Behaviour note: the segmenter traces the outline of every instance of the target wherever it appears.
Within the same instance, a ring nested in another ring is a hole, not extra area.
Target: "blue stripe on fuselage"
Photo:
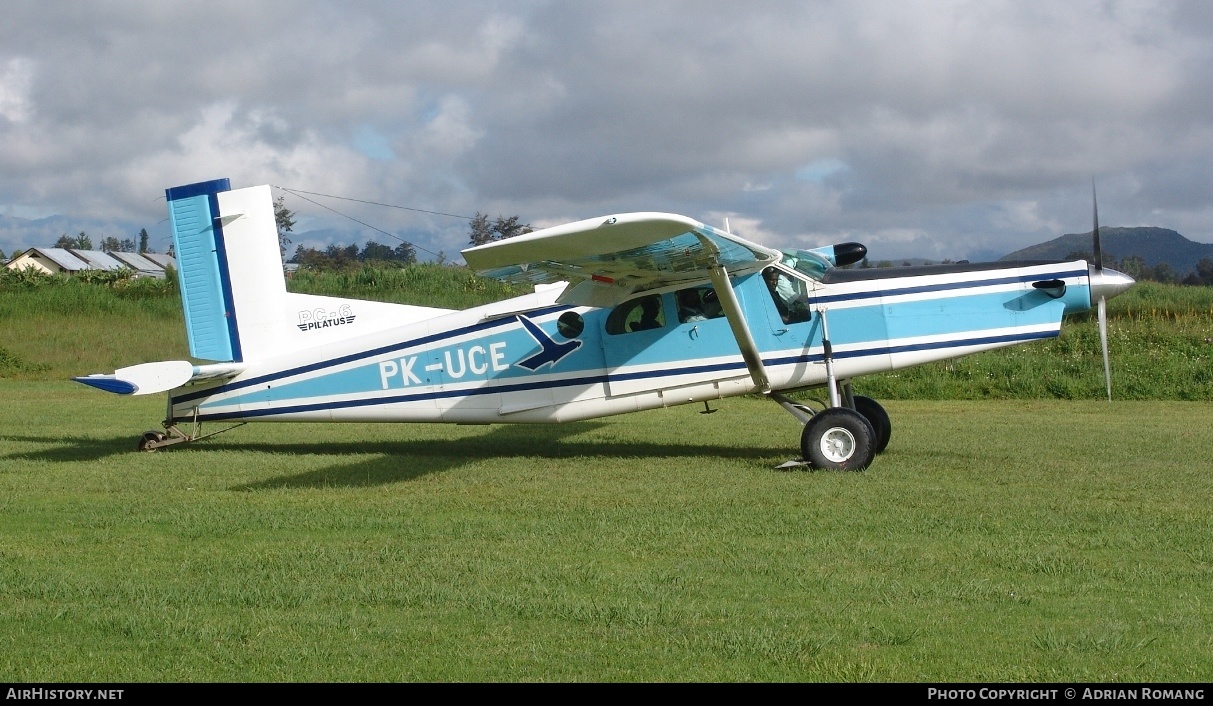
[[[486,322],[482,322],[381,347],[263,375],[172,398],[174,403],[185,402],[269,382],[363,359],[375,357],[395,351],[400,351],[446,339],[503,326],[516,324],[516,316],[509,315]],[[547,308],[525,312],[532,318],[573,308],[566,306],[553,306]]]
[[[198,421],[250,418],[421,401],[449,398],[599,384],[609,382],[606,375],[590,375],[581,377],[482,386],[478,388],[443,390],[370,398],[312,403],[258,410],[239,411],[197,415]],[[1057,336],[1056,330],[971,338],[957,340],[879,347],[834,353],[836,359],[887,355],[895,353],[929,350],[938,350],[1004,343],[1018,343]],[[746,370],[743,362],[716,365],[673,368],[629,373],[622,376],[611,375],[610,379],[635,379],[679,375],[691,373],[732,370],[741,371]],[[823,353],[807,353],[802,355],[763,359],[764,365],[772,366],[823,361]]]
[[[816,301],[820,303],[828,303],[842,301],[848,301],[922,293],[1030,282],[1034,282],[1047,278],[1061,279],[1088,275],[1087,270],[1075,270],[1058,273],[1052,272],[1048,273],[988,279],[973,281],[943,283],[900,288],[892,288],[818,296]]]
[[[430,348],[382,360],[374,360],[359,367],[283,384],[218,401],[215,405],[258,404],[301,398],[363,393],[386,390],[398,390],[412,386],[436,387],[547,375],[547,371],[537,372],[520,366],[519,362],[534,354],[541,345],[519,324],[487,338],[476,338],[456,344]],[[602,368],[599,348],[596,339],[590,347],[580,347],[549,368],[554,372],[583,372]],[[518,317],[508,317],[502,322],[516,324]]]

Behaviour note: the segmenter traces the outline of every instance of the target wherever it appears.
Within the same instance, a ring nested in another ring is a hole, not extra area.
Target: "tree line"
[[[400,266],[417,262],[416,251],[412,244],[404,242],[394,247],[369,240],[363,247],[331,245],[322,250],[299,246],[288,261],[309,269],[337,271],[355,268],[366,264]],[[1182,275],[1166,262],[1148,266],[1140,255],[1131,255],[1119,259],[1109,254],[1105,257],[1110,266],[1138,280],[1195,286],[1213,286],[1213,258],[1201,258],[1193,271]],[[506,217],[499,215],[492,221],[487,214],[477,211],[476,216],[469,221],[469,245],[477,246],[534,232],[529,224],[522,223],[519,216]],[[119,239],[110,235],[100,240],[100,250],[107,252],[155,252],[149,245],[149,235],[145,229],[140,229],[137,242],[132,238]],[[275,202],[275,213],[280,249],[284,254],[295,222],[294,213],[285,207],[280,196]],[[94,249],[91,237],[82,231],[75,236],[62,234],[51,247],[84,250]],[[883,260],[872,264],[866,256],[862,262],[848,267],[871,268],[893,267],[894,263]],[[1091,253],[1076,251],[1068,254],[1066,260],[1083,259],[1092,261]],[[5,253],[0,249],[0,262],[7,260]],[[445,260],[444,254],[439,253],[439,263]],[[167,254],[174,254],[171,245]],[[906,260],[903,267],[913,264]]]
[[[508,218],[498,215],[495,221],[490,222],[488,215],[478,211],[469,224],[469,243],[473,246],[477,246],[500,240],[506,239],[533,232],[533,230],[529,224],[520,223],[520,217],[515,215]]]
[[[401,266],[417,262],[415,249],[410,243],[404,242],[394,247],[369,241],[360,249],[355,243],[348,246],[330,245],[323,250],[299,245],[288,262],[297,264],[310,270],[323,271],[342,271],[356,268],[366,264],[393,266]]]
[[[1153,266],[1148,266],[1140,255],[1130,255],[1119,259],[1111,255],[1105,255],[1104,259],[1107,266],[1120,271],[1137,280],[1146,280],[1170,284],[1180,284],[1194,286],[1213,286],[1213,258],[1201,258],[1192,272],[1182,275],[1166,262],[1161,262]],[[1079,259],[1092,260],[1092,253],[1077,251],[1066,255],[1066,260]]]
[[[368,240],[360,249],[357,245],[330,245],[323,249],[299,246],[287,261],[312,270],[346,270],[368,264],[396,266],[417,262],[416,250],[411,243],[404,242],[394,247]],[[498,216],[491,220],[488,214],[477,211],[475,216],[469,220],[468,241],[470,245],[477,246],[534,232],[530,224],[521,222],[520,216]],[[284,195],[274,199],[274,212],[280,251],[285,256],[296,221],[294,212],[285,206]],[[155,252],[149,246],[149,236],[145,228],[138,233],[138,242],[131,238],[120,239],[111,236],[101,239],[100,250],[108,252]],[[63,233],[52,247],[82,250],[94,250],[94,244],[90,236],[82,231],[74,237]],[[440,263],[445,261],[445,254],[440,252],[437,259]],[[173,255],[173,248],[170,244],[168,254]],[[5,258],[0,250],[0,261]]]
[[[374,265],[400,266],[417,262],[416,249],[411,243],[404,242],[394,247],[369,240],[361,249],[355,244],[347,245],[330,245],[323,249],[312,248],[299,245],[288,262],[298,264],[303,268],[316,271],[345,271],[369,264]],[[469,222],[469,244],[475,246],[497,241],[532,232],[531,224],[521,222],[519,215],[507,217],[499,215],[494,219],[479,211]],[[284,248],[290,241],[286,235],[294,224],[293,215],[282,203],[280,198],[276,203],[276,207],[280,244]],[[438,258],[440,263],[445,261],[445,255],[440,252]]]
[[[149,246],[149,235],[145,229],[141,229],[138,235],[138,241],[132,238],[119,239],[112,236],[101,238],[99,249],[105,252],[136,252],[140,253],[155,252]],[[94,250],[94,245],[90,236],[86,232],[82,231],[75,236],[70,236],[64,233],[55,241],[51,247],[58,248],[84,250]]]

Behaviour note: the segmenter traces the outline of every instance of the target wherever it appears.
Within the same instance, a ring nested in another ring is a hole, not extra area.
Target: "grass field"
[[[1213,681],[1213,473],[1213,407],[1186,402],[1114,403],[1055,401],[891,402],[895,436],[887,452],[866,473],[776,472],[771,467],[794,453],[798,428],[776,405],[749,398],[724,402],[708,417],[689,407],[554,427],[334,425],[250,425],[176,452],[130,453],[137,434],[162,418],[162,398],[120,399],[68,383],[0,380],[0,681],[456,680]]]

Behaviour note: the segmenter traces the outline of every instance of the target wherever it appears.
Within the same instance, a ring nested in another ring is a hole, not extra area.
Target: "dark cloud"
[[[1170,226],[1197,240],[1213,240],[1213,196],[1207,187],[1213,166],[1213,93],[1206,88],[1213,63],[1213,14],[1203,2],[977,3],[477,3],[214,2],[198,5],[128,2],[61,7],[9,2],[0,39],[0,214],[50,216],[119,224],[132,231],[161,221],[165,186],[225,176],[242,185],[269,183],[455,213],[516,213],[537,225],[625,210],[671,210],[707,220],[728,217],[776,246],[860,239],[891,257],[961,257],[1016,248],[1086,227],[1090,176],[1098,178],[1108,224]],[[429,233],[429,244],[452,255],[464,242],[458,221],[346,203],[340,209],[392,232]],[[329,239],[360,233],[327,211],[295,199],[302,224]],[[6,251],[22,244],[17,228],[0,233]]]

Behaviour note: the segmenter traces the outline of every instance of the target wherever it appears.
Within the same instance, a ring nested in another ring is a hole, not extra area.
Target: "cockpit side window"
[[[814,280],[820,281],[828,269],[832,266],[829,260],[817,253],[800,250],[782,250],[780,263],[797,271]]]
[[[614,335],[656,329],[664,327],[666,321],[660,295],[654,294],[633,299],[623,303],[614,309],[607,318],[606,325],[606,333]]]
[[[706,286],[677,290],[675,300],[678,306],[678,319],[680,323],[688,323],[723,317],[724,313],[716,293],[712,287]]]
[[[808,306],[808,293],[806,284],[802,281],[787,274],[774,267],[770,267],[763,271],[763,278],[771,295],[777,310],[783,322],[788,324],[806,322],[811,318],[811,311]]]

